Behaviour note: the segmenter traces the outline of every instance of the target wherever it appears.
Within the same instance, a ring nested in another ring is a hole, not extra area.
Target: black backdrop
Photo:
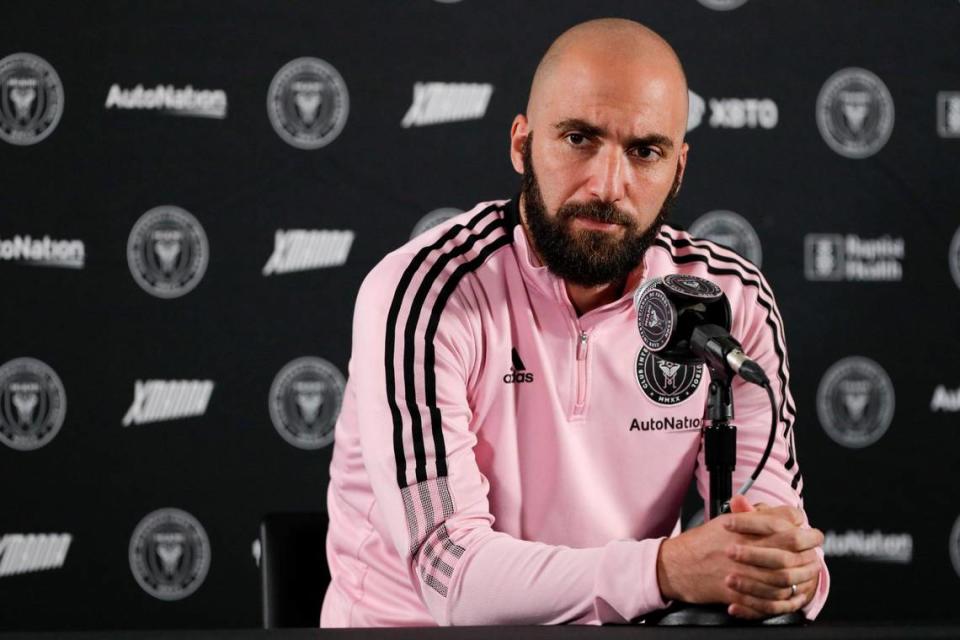
[[[638,19],[666,36],[684,60],[700,121],[690,132],[691,162],[674,217],[758,260],[746,221],[762,247],[762,267],[777,293],[788,333],[805,499],[812,522],[825,531],[834,587],[824,619],[956,618],[960,576],[960,487],[958,483],[960,232],[960,1],[636,0],[551,1],[449,0],[274,2],[8,2],[0,26],[0,272],[0,481],[0,628],[254,627],[259,623],[258,574],[252,547],[260,517],[271,510],[323,510],[331,449],[321,444],[337,401],[328,365],[312,363],[281,391],[279,419],[272,419],[267,400],[282,368],[300,357],[317,357],[346,372],[354,295],[365,273],[433,210],[511,196],[519,185],[506,157],[509,122],[522,109],[535,62],[556,35],[576,22],[609,14]],[[290,126],[325,145],[308,150],[285,142],[267,115],[268,90],[282,66],[301,57],[319,58],[339,73],[348,94],[348,115],[338,136],[333,105],[346,112],[346,97],[322,63],[279,99]],[[152,294],[134,278],[131,231],[146,212],[170,205],[189,212],[202,228],[207,251],[195,230],[162,221],[139,237],[154,280],[173,281],[174,298]],[[200,90],[199,110],[133,108],[136,86]],[[159,389],[193,407],[193,415],[124,424],[140,386],[163,418]],[[314,231],[283,235],[314,268],[264,275],[280,231]],[[130,556],[154,562],[139,579],[170,583],[164,600],[141,588]],[[142,555],[130,541],[145,516],[175,508],[153,520]],[[77,242],[49,256],[42,246],[23,252],[27,238]],[[402,126],[419,82],[425,97],[412,126]],[[209,404],[197,403],[199,381],[213,381]],[[311,384],[323,390],[319,415],[310,413]],[[190,271],[190,257],[209,257],[205,272]],[[331,231],[342,231],[339,252],[331,248]],[[427,112],[451,119],[430,124]],[[320,111],[310,110],[320,85]]]

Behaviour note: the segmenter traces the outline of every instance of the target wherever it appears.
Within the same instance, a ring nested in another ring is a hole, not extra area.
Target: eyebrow
[[[570,118],[559,122],[554,126],[559,131],[568,131],[575,130],[591,137],[602,137],[608,133],[605,129],[597,125],[592,124],[584,120],[576,118]],[[629,148],[657,145],[669,150],[674,148],[673,140],[664,134],[652,133],[644,136],[631,138],[626,142]]]

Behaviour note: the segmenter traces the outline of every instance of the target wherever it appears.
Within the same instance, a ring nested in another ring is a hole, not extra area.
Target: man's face
[[[593,200],[585,203],[571,202],[564,204],[555,213],[548,212],[541,193],[531,154],[531,134],[523,144],[523,159],[524,169],[521,189],[528,228],[538,253],[547,267],[554,273],[569,282],[582,286],[595,286],[624,279],[641,261],[645,252],[656,237],[674,199],[679,182],[679,172],[674,182],[674,187],[663,202],[654,220],[645,227],[612,203]],[[621,227],[622,233],[609,232],[615,227]]]
[[[686,126],[687,92],[681,71],[655,56],[631,55],[599,45],[568,52],[532,90],[527,114],[516,117],[512,131],[511,156],[515,169],[523,174],[523,211],[528,232],[541,259],[553,271],[574,285],[591,286],[614,282],[636,268],[655,234],[680,184],[686,161],[687,145],[683,142]]]

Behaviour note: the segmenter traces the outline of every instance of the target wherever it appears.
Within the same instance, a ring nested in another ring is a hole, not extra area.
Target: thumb
[[[755,509],[743,495],[735,495],[730,502],[730,509],[731,513],[742,513],[754,511]]]

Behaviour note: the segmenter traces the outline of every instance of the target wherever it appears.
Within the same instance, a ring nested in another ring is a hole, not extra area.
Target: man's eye
[[[633,155],[645,161],[654,161],[659,159],[663,156],[656,148],[650,147],[641,147],[633,149]]]
[[[571,133],[567,135],[567,140],[574,146],[582,146],[585,141],[586,143],[586,138],[583,134],[575,133]]]

